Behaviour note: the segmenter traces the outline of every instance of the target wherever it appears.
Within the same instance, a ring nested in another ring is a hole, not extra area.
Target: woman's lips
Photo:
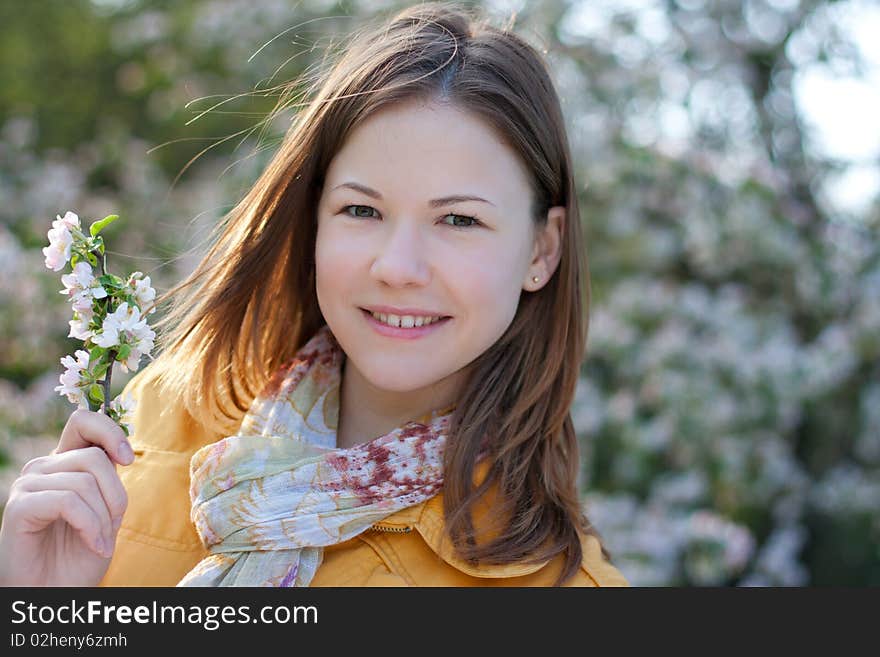
[[[387,337],[402,339],[417,339],[431,334],[443,327],[452,320],[452,317],[446,317],[441,319],[426,326],[409,328],[395,327],[386,324],[374,318],[370,312],[361,308],[361,312],[372,328],[380,335]]]

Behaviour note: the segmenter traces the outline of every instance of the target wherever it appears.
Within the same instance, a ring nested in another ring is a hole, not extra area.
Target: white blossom
[[[89,327],[93,314],[90,309],[76,312],[73,319],[69,321],[70,330],[68,336],[85,341],[91,339],[95,333]]]
[[[127,359],[119,362],[123,372],[136,372],[139,368],[140,359],[145,355],[149,356],[149,351],[154,347],[151,340],[148,344],[145,340],[143,343],[139,343],[143,348],[137,348],[133,347]]]
[[[88,371],[89,359],[89,353],[83,350],[77,350],[75,353],[76,359],[69,355],[63,357],[60,361],[65,367],[65,371],[60,377],[60,385],[53,389],[62,395],[66,395],[70,402],[76,404],[81,408],[88,408],[88,402],[86,398],[86,392],[83,387],[83,372]]]
[[[95,277],[91,266],[88,262],[80,261],[74,267],[72,273],[61,277],[62,282],[66,288],[59,293],[68,295],[71,299],[75,311],[84,312],[91,310],[94,299],[100,299],[108,296],[107,292]]]
[[[136,407],[136,403],[132,393],[128,392],[124,397],[121,395],[112,400],[109,405],[109,410],[113,411],[118,414],[118,423],[126,429],[130,435],[131,431],[131,423],[133,419],[133,413]]]
[[[143,272],[137,271],[129,276],[128,284],[133,290],[133,294],[140,309],[142,310],[155,299],[156,292],[151,286],[151,280],[149,276],[144,277]],[[147,314],[152,314],[156,309],[152,307]]]
[[[53,224],[53,227],[57,222],[66,227],[71,231],[75,229],[81,230],[81,225],[77,214],[70,211],[67,211],[63,217],[56,215],[56,220]]]
[[[135,306],[130,306],[124,301],[116,310],[105,318],[101,329],[92,339],[96,345],[106,348],[127,345],[131,347],[130,356],[120,363],[124,371],[136,371],[141,356],[146,355],[153,349],[155,334],[148,326],[145,318],[141,318],[139,309]]]
[[[80,229],[79,219],[77,215],[68,211],[63,218],[59,214],[48,232],[50,245],[42,249],[45,259],[45,266],[55,271],[60,271],[71,258],[71,249],[73,242],[72,229]]]

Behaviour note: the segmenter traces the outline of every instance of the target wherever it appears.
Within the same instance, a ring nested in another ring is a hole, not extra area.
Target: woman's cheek
[[[364,249],[358,247],[358,241],[340,230],[336,230],[331,226],[319,226],[316,242],[316,267],[318,276],[335,274],[353,267],[357,264],[357,256],[363,257]]]
[[[520,287],[512,285],[510,265],[504,258],[489,258],[484,255],[459,264],[456,273],[456,295],[462,322],[458,325],[464,330],[453,334],[451,338],[457,347],[456,355],[465,359],[459,365],[468,364],[490,348],[506,331],[514,319],[518,305]]]
[[[469,258],[467,264],[463,263],[459,266],[459,270],[465,270],[466,274],[460,278],[467,282],[468,288],[472,294],[478,297],[477,301],[495,306],[506,306],[517,301],[519,297],[520,284],[516,265],[503,255],[492,253],[473,258]]]
[[[316,280],[316,291],[320,308],[325,317],[334,315],[334,307],[342,298],[347,298],[349,290],[351,275],[349,269],[355,266],[347,255],[351,248],[330,231],[319,232],[316,244],[315,258]]]

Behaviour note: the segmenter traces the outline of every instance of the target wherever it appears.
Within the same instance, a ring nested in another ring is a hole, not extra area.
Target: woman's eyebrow
[[[470,195],[451,195],[435,199],[429,201],[430,207],[438,207],[464,201],[477,201],[486,203],[494,206],[495,204],[481,197]],[[331,191],[344,187],[353,189],[378,200],[382,200],[382,195],[377,191],[367,186],[354,182],[347,182],[334,187]]]

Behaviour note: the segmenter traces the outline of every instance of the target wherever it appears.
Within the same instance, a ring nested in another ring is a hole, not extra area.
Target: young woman
[[[3,582],[15,584],[247,586],[408,585],[601,586],[626,584],[583,513],[578,490],[578,445],[569,413],[586,344],[589,282],[570,153],[559,100],[541,55],[518,37],[447,4],[424,4],[403,11],[376,31],[355,34],[341,58],[323,75],[266,171],[228,217],[208,254],[188,279],[167,293],[174,306],[158,326],[163,352],[125,386],[137,401],[130,446],[115,423],[95,412],[74,412],[54,453],[28,463],[13,487],[0,536]]]

